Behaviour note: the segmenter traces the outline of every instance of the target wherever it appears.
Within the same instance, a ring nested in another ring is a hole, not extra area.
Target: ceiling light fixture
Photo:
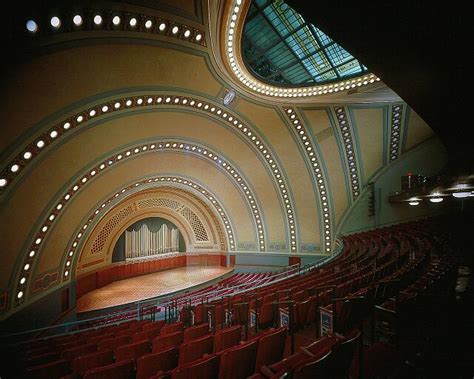
[[[420,204],[420,199],[418,199],[415,197],[411,199],[409,199],[411,200],[407,203],[411,205],[416,205]]]
[[[456,186],[456,192],[453,192],[452,195],[453,197],[458,198],[465,198],[471,196],[471,191],[468,187],[468,185],[464,183],[461,183]]]

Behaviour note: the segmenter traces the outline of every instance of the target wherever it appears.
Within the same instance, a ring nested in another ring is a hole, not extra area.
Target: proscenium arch
[[[169,175],[146,177],[138,181],[130,182],[127,186],[116,189],[104,200],[100,201],[90,211],[88,216],[84,221],[90,220],[89,227],[92,228],[97,224],[102,216],[102,213],[107,212],[128,197],[145,190],[159,188],[172,188],[187,192],[205,204],[210,208],[215,208],[210,214],[215,217],[214,223],[218,222],[221,224],[219,229],[224,231],[224,237],[227,238],[227,246],[229,246],[229,242],[235,234],[234,223],[217,196],[202,184],[195,179],[179,175],[173,175]],[[72,235],[72,237],[65,250],[61,265],[60,274],[61,274],[60,285],[63,285],[71,279],[70,272],[75,273],[75,270],[71,271],[74,266],[74,260],[77,260],[78,254],[70,255],[70,252],[82,247],[81,242],[89,236],[83,231],[82,222]],[[25,294],[25,300],[30,300],[31,286]],[[101,210],[96,215],[95,210]],[[81,233],[81,237],[77,239],[78,234]],[[64,275],[67,269],[69,275]],[[100,204],[107,204],[102,208]],[[75,247],[72,246],[76,243]]]
[[[105,264],[109,263],[115,243],[128,226],[142,219],[158,216],[166,219],[178,226],[184,237],[187,247],[187,252],[222,252],[218,231],[219,225],[214,224],[215,220],[208,213],[213,211],[203,202],[197,204],[196,200],[200,200],[191,193],[178,188],[158,186],[140,190],[122,199],[107,210],[107,212],[83,237],[84,243],[78,246],[80,251],[76,254],[73,262],[68,268],[73,276],[82,268],[81,263],[87,263],[92,260],[102,257]],[[190,208],[204,225],[209,235],[209,240],[201,242],[197,240],[192,226],[180,211],[186,207]],[[162,200],[177,204],[179,208],[175,209],[161,205],[140,207],[140,203],[150,201]],[[126,209],[132,207],[136,209],[124,216],[111,227],[107,227],[109,221]],[[100,251],[92,252],[91,248],[95,243],[105,229],[107,233]]]
[[[171,140],[164,138],[152,143],[145,143],[129,146],[83,171],[77,175],[78,179],[73,182],[66,191],[56,196],[53,208],[43,212],[44,218],[38,225],[38,230],[30,244],[22,264],[19,268],[16,275],[17,287],[13,293],[15,306],[23,304],[29,276],[32,270],[22,270],[26,265],[32,267],[41,250],[41,243],[48,235],[54,225],[54,221],[77,192],[91,180],[102,172],[115,165],[122,160],[132,158],[138,154],[173,150],[197,155],[201,158],[210,161],[230,178],[236,188],[240,191],[247,202],[254,218],[255,224],[258,231],[257,237],[261,246],[265,247],[265,224],[260,205],[250,185],[238,168],[226,162],[226,158],[204,146],[182,140]],[[85,231],[89,224],[88,220],[82,227]],[[21,297],[17,296],[21,291]],[[46,225],[47,231],[43,230]]]
[[[141,110],[145,109],[152,110],[157,107],[163,107],[167,109],[181,109],[209,117],[220,122],[239,136],[256,154],[263,164],[274,184],[286,221],[285,226],[288,234],[287,241],[291,252],[296,252],[299,244],[299,237],[296,219],[296,209],[290,187],[287,183],[286,174],[272,148],[255,126],[251,124],[233,110],[222,107],[209,99],[193,95],[171,92],[148,91],[140,95],[124,96],[115,96],[104,102],[96,103],[64,119],[29,143],[21,151],[35,152],[27,161],[19,154],[14,160],[20,168],[15,174],[6,166],[0,175],[0,177],[7,176],[9,181],[13,180],[35,161],[37,156],[41,154],[40,150],[47,151],[47,147],[54,142],[60,140],[63,135],[68,134],[72,130],[77,130],[82,125],[87,125],[89,121],[99,116],[103,116],[102,121],[122,110]],[[259,250],[265,250],[265,243],[259,240]],[[37,146],[39,140],[45,145],[39,150]],[[53,130],[58,134],[55,138],[50,137]],[[13,186],[9,185],[7,190],[11,190]]]

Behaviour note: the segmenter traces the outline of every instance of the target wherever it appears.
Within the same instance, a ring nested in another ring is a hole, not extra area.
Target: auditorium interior
[[[1,378],[163,378],[254,378],[474,378],[474,174],[473,133],[469,115],[468,13],[450,4],[437,6],[425,0],[375,3],[290,0],[31,0],[10,3],[2,21],[0,168],[0,328]]]

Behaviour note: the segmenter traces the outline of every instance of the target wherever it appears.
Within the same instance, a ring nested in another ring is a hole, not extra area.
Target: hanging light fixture
[[[421,199],[420,199],[416,197],[413,197],[409,199],[409,205],[414,206],[416,206],[420,204]]]
[[[441,196],[437,195],[434,196],[429,198],[430,202],[437,203],[442,202],[444,200]]]
[[[453,194],[451,195],[456,198],[465,198],[471,196],[471,190],[468,189],[466,184],[458,184],[456,192],[451,193]]]

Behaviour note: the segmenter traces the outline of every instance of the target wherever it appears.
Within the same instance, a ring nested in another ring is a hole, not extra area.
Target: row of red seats
[[[205,355],[222,356],[222,369],[234,364],[234,354],[239,355],[241,350],[239,346],[232,348],[241,343],[242,329],[240,325],[218,331],[214,334],[209,334],[209,326],[205,324],[181,330],[174,331],[183,327],[182,322],[158,327],[161,333],[151,341],[146,339],[131,344],[129,336],[120,336],[100,341],[98,345],[91,343],[63,351],[59,359],[30,368],[25,371],[24,378],[61,378],[67,379],[84,378],[98,378],[127,377],[148,378],[158,372],[168,372],[172,377],[194,362],[199,360]],[[258,350],[252,353],[252,358],[259,368],[263,364],[274,363],[282,358],[286,336],[286,328],[280,328],[261,335],[252,340],[256,348],[258,343]],[[150,330],[155,330],[150,327],[161,323],[148,324]],[[189,375],[196,375],[191,370]]]

